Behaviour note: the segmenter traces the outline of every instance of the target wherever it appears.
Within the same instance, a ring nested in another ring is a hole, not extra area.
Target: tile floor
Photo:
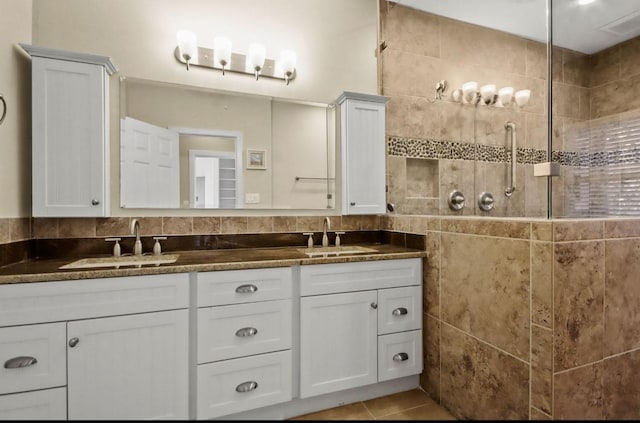
[[[355,403],[296,417],[289,420],[456,420],[449,412],[439,405],[420,389],[412,390],[370,400]]]

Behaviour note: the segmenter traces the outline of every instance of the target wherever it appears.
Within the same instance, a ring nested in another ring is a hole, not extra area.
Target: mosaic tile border
[[[387,150],[389,155],[413,158],[432,159],[471,160],[500,163],[511,163],[510,151],[505,147],[501,146],[483,145],[451,141],[387,136]],[[622,164],[640,163],[640,147],[621,150],[590,152],[558,151],[552,151],[552,161],[564,166],[581,167],[599,167]],[[524,164],[534,164],[547,162],[547,151],[529,148],[517,148],[517,163]]]

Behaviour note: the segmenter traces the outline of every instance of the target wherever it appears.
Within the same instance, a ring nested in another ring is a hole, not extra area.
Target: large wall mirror
[[[125,208],[177,209],[330,209],[335,207],[335,110],[332,105],[215,90],[134,78],[121,77],[120,82],[120,206]]]

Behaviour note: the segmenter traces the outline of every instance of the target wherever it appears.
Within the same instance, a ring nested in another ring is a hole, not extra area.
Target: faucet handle
[[[156,255],[160,255],[162,251],[161,249],[160,240],[165,240],[168,238],[165,236],[157,236],[152,238],[156,241],[155,242],[153,249],[153,254]]]
[[[308,236],[308,248],[313,248],[314,242],[313,237],[314,233],[312,232],[304,232],[303,235]]]
[[[118,257],[121,256],[121,247],[119,243],[119,240],[120,242],[121,238],[106,238],[105,241],[110,242],[115,242],[113,249],[113,255],[114,257]]]
[[[341,242],[340,237],[340,235],[344,235],[346,233],[343,231],[336,231],[335,234],[336,235],[335,240],[335,244],[336,246],[340,246]]]

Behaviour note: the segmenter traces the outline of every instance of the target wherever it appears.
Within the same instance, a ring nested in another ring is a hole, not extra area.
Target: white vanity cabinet
[[[197,407],[197,419],[209,419],[292,400],[292,269],[287,267],[206,272],[197,273]]]
[[[422,276],[421,259],[407,259],[300,266],[300,399],[421,373],[422,369]]]
[[[83,54],[48,48],[20,44],[32,57],[32,212],[34,217],[105,217],[110,215],[109,164],[109,76],[116,71],[108,57]]]
[[[386,198],[385,165],[385,114],[387,97],[349,92],[345,92],[337,99],[340,109],[341,178],[342,182],[342,214],[376,214],[385,213]]]
[[[189,277],[186,273],[161,275],[1,285],[0,292],[0,360],[4,365],[0,370],[0,419],[78,419],[82,420],[119,419],[188,419],[189,367],[189,344],[188,335],[189,313]]]

